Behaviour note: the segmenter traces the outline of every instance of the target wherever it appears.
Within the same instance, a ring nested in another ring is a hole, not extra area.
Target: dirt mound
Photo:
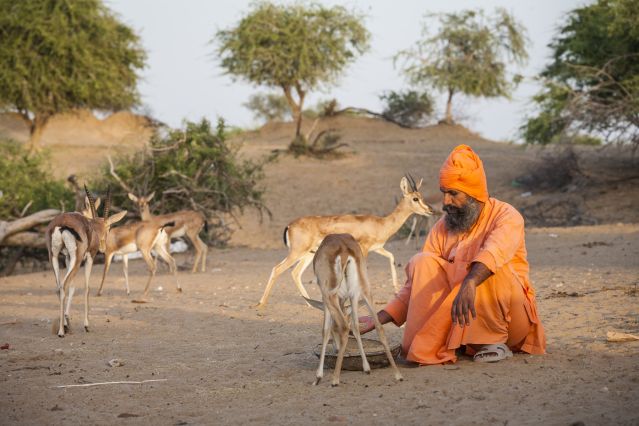
[[[73,173],[83,177],[90,175],[104,160],[107,154],[133,152],[143,147],[152,134],[153,128],[151,119],[128,112],[119,112],[102,119],[97,118],[92,112],[85,110],[81,110],[70,113],[53,116],[45,127],[40,145],[51,152],[54,174],[59,177],[65,177]],[[28,123],[18,114],[12,113],[0,114],[0,137],[10,138],[22,142],[27,142],[29,138],[29,130]]]

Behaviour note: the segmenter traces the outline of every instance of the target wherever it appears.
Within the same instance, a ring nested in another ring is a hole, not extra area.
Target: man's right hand
[[[370,316],[362,316],[358,318],[359,324],[359,330],[360,334],[365,334],[369,332],[375,328],[375,323],[372,317]]]
[[[364,334],[369,332],[375,328],[375,324],[374,319],[370,316],[362,316],[358,318],[360,334]],[[381,325],[385,324],[392,321],[392,317],[384,310],[382,310],[377,313],[377,317]]]

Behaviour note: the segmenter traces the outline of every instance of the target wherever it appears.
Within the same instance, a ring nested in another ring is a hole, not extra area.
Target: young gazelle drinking
[[[332,387],[339,384],[340,372],[348,340],[349,329],[351,329],[356,339],[362,360],[363,371],[368,374],[370,370],[370,366],[366,358],[358,327],[357,308],[361,297],[375,322],[376,329],[389,361],[395,372],[395,380],[403,380],[394,360],[382,326],[377,318],[372,305],[371,289],[367,275],[366,260],[356,240],[350,234],[331,234],[324,238],[313,259],[313,267],[322,296],[324,317],[322,333],[323,337],[319,364],[314,385],[318,384],[323,376],[325,353],[329,338],[331,334],[338,353],[333,374]],[[345,303],[348,299],[352,308],[350,315],[345,312]],[[349,319],[352,324],[349,328]]]

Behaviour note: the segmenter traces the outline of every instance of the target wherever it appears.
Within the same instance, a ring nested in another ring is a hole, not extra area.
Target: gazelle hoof
[[[403,381],[403,377],[400,373],[396,373],[398,374],[395,374],[395,380],[398,381]]]
[[[183,290],[181,287],[178,287],[177,290],[177,292],[181,293]]]
[[[337,387],[339,386],[339,382],[335,383],[333,383],[332,382],[331,387]]]
[[[84,327],[85,331],[85,332],[89,332],[89,327],[87,326]]]

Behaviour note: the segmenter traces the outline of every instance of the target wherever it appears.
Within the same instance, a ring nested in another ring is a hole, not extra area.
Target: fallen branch
[[[3,244],[4,239],[14,234],[28,230],[37,225],[51,221],[56,216],[60,214],[60,210],[52,209],[47,209],[35,213],[26,217],[15,220],[10,222],[6,221],[0,221],[0,244]]]
[[[38,248],[46,248],[46,243],[45,238],[43,233],[33,232],[23,232],[15,234],[6,237],[2,243],[3,246],[21,247]]]
[[[118,384],[142,384],[150,382],[163,382],[169,379],[150,379],[152,380],[134,381],[121,381],[107,382],[91,383],[83,384],[65,385],[61,385],[55,386],[52,388],[60,388],[83,387],[88,387],[105,385]]]

